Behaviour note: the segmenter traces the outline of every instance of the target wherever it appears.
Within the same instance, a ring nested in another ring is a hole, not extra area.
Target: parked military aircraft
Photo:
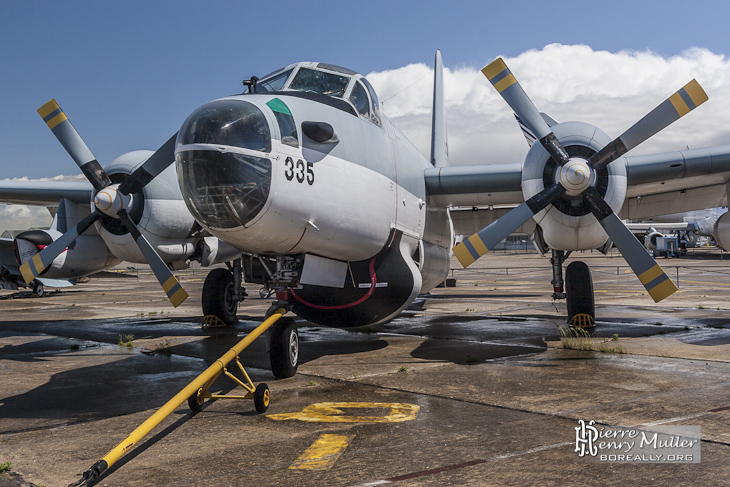
[[[710,194],[726,201],[726,184],[730,177],[730,146],[628,158],[624,154],[707,99],[696,80],[691,82],[614,141],[589,124],[573,121],[548,126],[501,58],[483,70],[497,90],[538,139],[523,163],[449,167],[443,96],[442,60],[436,53],[431,157],[425,158],[380,110],[376,93],[364,77],[345,68],[321,63],[295,63],[264,77],[244,81],[248,92],[211,101],[194,111],[175,134],[157,152],[124,157],[127,178],[112,179],[91,154],[56,105],[46,105],[40,112],[96,189],[91,214],[23,266],[32,279],[95,221],[104,240],[118,238],[105,227],[128,228],[126,246],[136,240],[174,304],[182,289],[144,237],[146,220],[161,216],[137,210],[141,193],[147,208],[149,187],[163,185],[164,217],[180,220],[181,236],[187,236],[193,223],[180,208],[184,204],[203,229],[244,254],[226,269],[216,269],[208,275],[203,292],[203,311],[231,323],[242,298],[242,281],[260,283],[302,318],[324,325],[350,328],[389,320],[447,276],[454,232],[448,210],[450,206],[520,204],[453,249],[462,264],[468,265],[528,219],[535,218],[539,242],[553,254],[554,295],[567,298],[569,315],[594,314],[590,273],[585,264],[568,266],[566,290],[563,294],[562,268],[567,251],[609,247],[611,238],[656,301],[677,289],[614,213],[620,210],[637,216],[667,212],[668,206],[684,210],[707,207]],[[270,339],[272,367],[277,378],[295,374],[299,344],[293,320],[279,320]],[[164,176],[174,161],[181,197]]]
[[[693,211],[679,214],[675,214],[643,219],[639,222],[629,222],[625,224],[634,234],[644,234],[644,246],[649,250],[655,250],[657,238],[663,237],[671,233],[679,232],[690,246],[697,245],[699,237],[709,237],[711,243],[719,246],[726,250],[730,244],[730,218],[727,206],[709,209]]]
[[[33,280],[29,284],[25,282],[20,271],[20,264],[17,257],[16,252],[15,236],[24,233],[31,235],[38,230],[30,230],[23,232],[15,232],[5,231],[0,238],[0,289],[17,290],[20,288],[30,288],[33,294],[38,297],[42,297],[45,293],[45,287],[51,287],[60,288],[73,286],[77,282],[73,279],[50,279],[43,277],[39,277]]]

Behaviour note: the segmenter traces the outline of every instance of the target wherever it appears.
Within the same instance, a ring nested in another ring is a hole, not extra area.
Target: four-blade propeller
[[[46,269],[54,260],[104,213],[123,222],[130,232],[171,302],[176,308],[189,296],[177,279],[127,214],[134,193],[139,191],[166,168],[174,162],[174,147],[177,134],[174,135],[121,184],[112,184],[111,180],[89,149],[56,101],[52,99],[37,111],[97,191],[94,201],[94,211],[62,236],[21,266],[21,272],[25,281],[29,283]]]
[[[596,171],[606,166],[706,101],[707,96],[697,81],[693,80],[662,103],[621,135],[588,159],[571,158],[502,59],[499,58],[481,70],[522,122],[533,134],[558,165],[554,184],[526,201],[455,247],[454,253],[464,267],[468,266],[535,215],[557,200],[566,193],[572,197],[580,197],[591,211],[656,303],[678,290],[674,284],[618,217],[595,188]]]

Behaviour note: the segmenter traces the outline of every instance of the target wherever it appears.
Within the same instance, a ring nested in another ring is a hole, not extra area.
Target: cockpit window
[[[289,70],[274,76],[263,79],[258,81],[256,88],[259,93],[279,91],[282,89],[286,81],[293,70],[294,69],[289,69]]]
[[[271,137],[268,123],[260,109],[253,104],[236,100],[219,100],[205,104],[192,113],[184,123],[180,131],[178,139],[178,145],[198,144],[211,144],[236,147],[265,152],[271,152]]]
[[[322,94],[335,97],[342,97],[346,90],[350,79],[349,77],[306,68],[300,68],[295,77],[289,86],[289,89],[298,91],[311,92]]]
[[[379,101],[374,89],[370,84],[365,78],[361,78],[361,80],[366,87],[370,95],[372,103],[372,110],[371,119],[375,124],[380,125],[380,110]]]
[[[268,107],[273,111],[280,130],[282,144],[297,148],[299,147],[297,128],[290,110],[284,102],[278,98],[275,98],[266,103]]]
[[[350,101],[352,102],[359,114],[363,116],[368,119],[370,119],[370,103],[365,89],[360,82],[356,82],[349,97]]]

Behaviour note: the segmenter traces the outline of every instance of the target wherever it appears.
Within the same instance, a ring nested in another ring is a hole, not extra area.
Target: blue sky
[[[595,51],[650,51],[664,58],[680,55],[690,47],[702,47],[722,56],[730,43],[726,25],[730,12],[727,2],[626,1],[604,2],[570,1],[454,2],[388,0],[299,2],[191,1],[58,2],[6,0],[0,16],[1,67],[0,72],[0,178],[38,178],[79,172],[35,111],[50,98],[56,98],[102,164],[129,150],[158,148],[194,108],[212,99],[241,91],[241,80],[255,74],[260,76],[291,62],[315,60],[346,66],[363,73],[397,70],[415,62],[431,66],[435,50],[441,48],[447,68],[480,68],[498,55],[513,56],[554,43],[589,46]]]

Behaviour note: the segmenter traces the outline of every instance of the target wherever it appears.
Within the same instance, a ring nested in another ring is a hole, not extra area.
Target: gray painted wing
[[[717,183],[717,175],[722,175],[725,181],[730,180],[730,145],[725,145],[706,148],[694,149],[656,154],[624,157],[623,159],[627,169],[627,180],[629,187],[638,185],[651,184],[660,184],[666,180],[689,179],[687,187],[700,187]]]
[[[426,188],[429,196],[449,194],[461,194],[481,192],[500,192],[521,191],[521,163],[514,163],[510,164],[496,164],[442,167],[443,168],[426,168],[425,173]]]
[[[86,181],[73,182],[65,181],[0,181],[0,203],[46,206],[58,206],[60,199],[65,198],[75,203],[84,204],[90,204],[93,189],[92,185]]]

